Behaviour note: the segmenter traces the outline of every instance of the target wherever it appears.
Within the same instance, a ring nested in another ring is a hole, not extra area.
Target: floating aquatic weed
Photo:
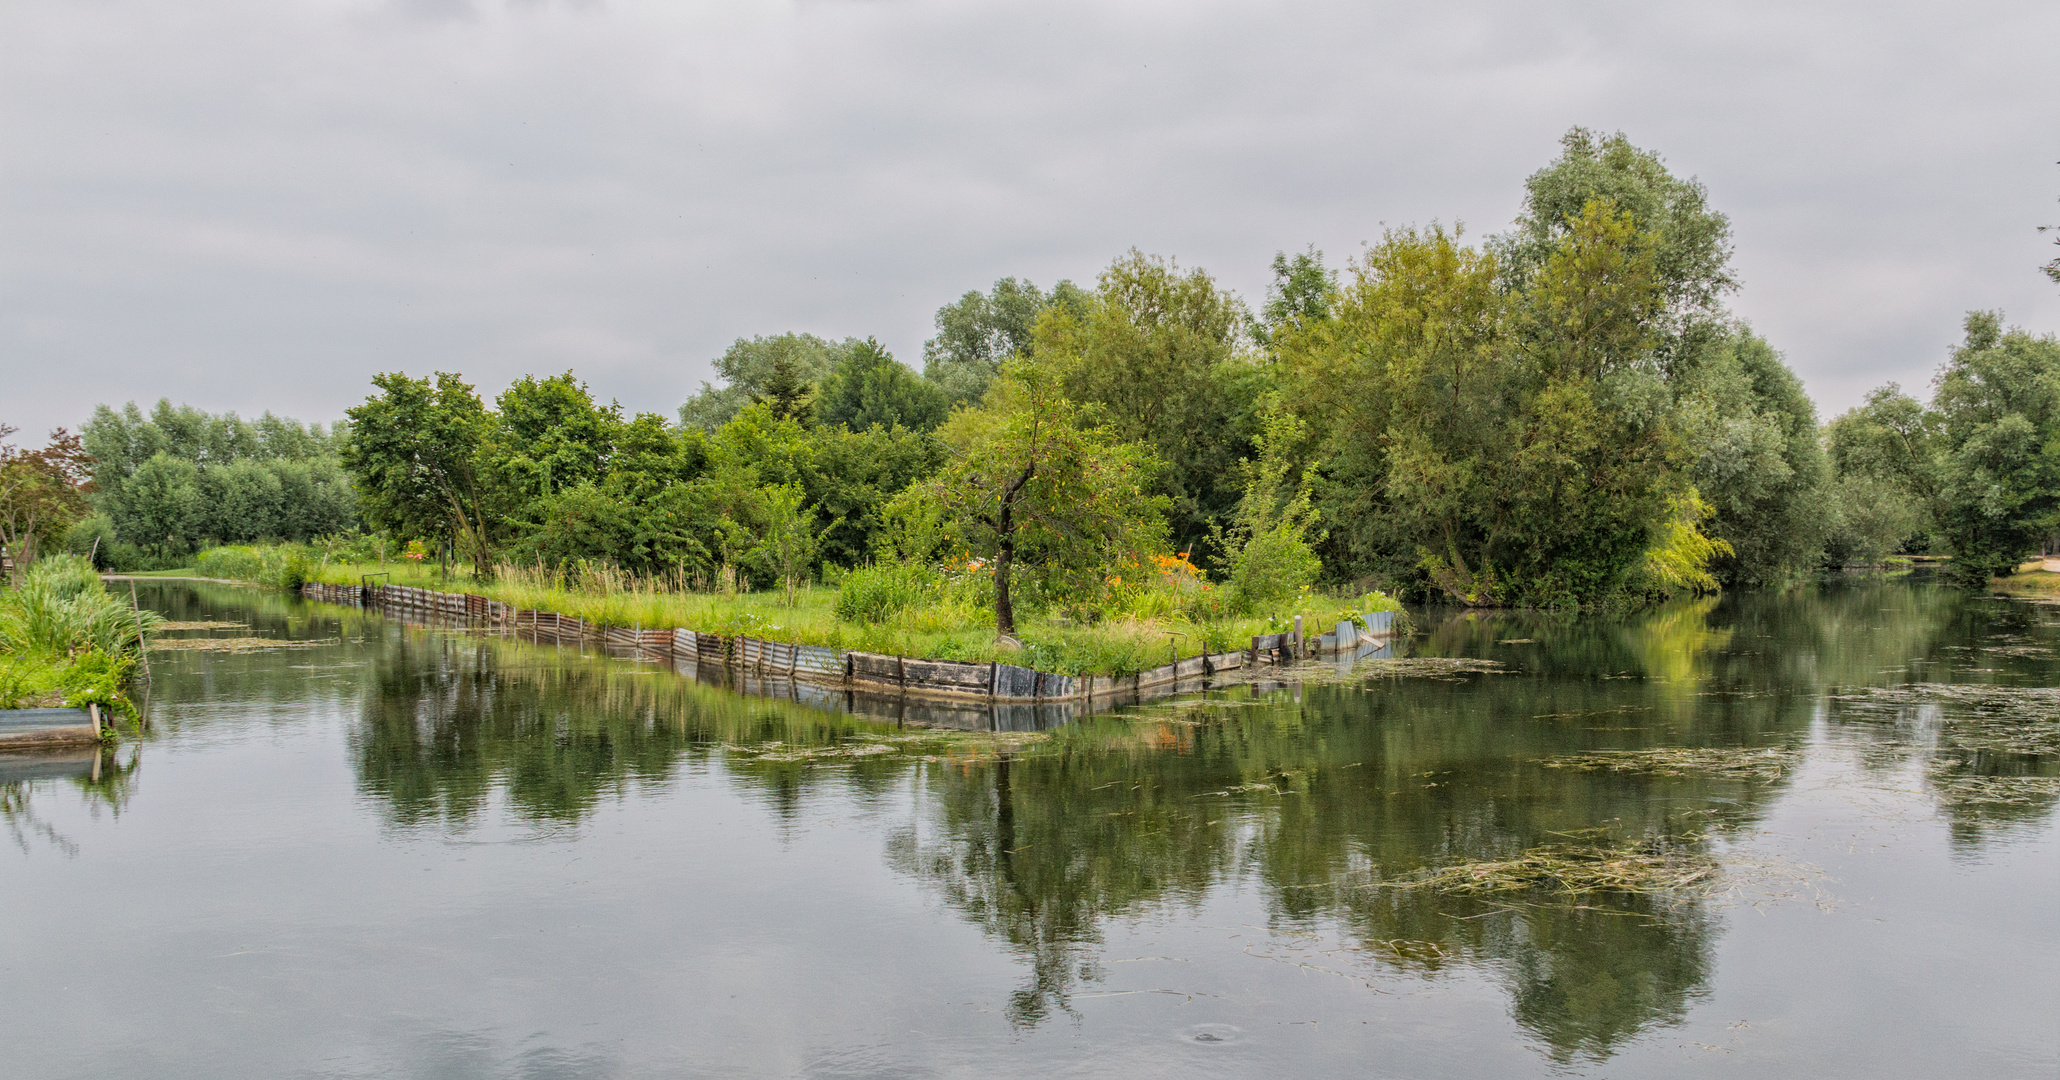
[[[1343,668],[1333,660],[1303,660],[1284,665],[1263,665],[1237,669],[1224,677],[1255,683],[1299,683],[1306,686],[1358,683],[1377,678],[1415,678],[1444,681],[1456,681],[1466,675],[1508,673],[1512,668],[1497,661],[1466,657],[1400,657],[1364,659]]]
[[[1841,720],[1894,723],[1904,720],[1908,710],[1925,705],[1939,705],[1943,743],[1962,750],[2019,755],[2060,755],[2060,688],[1957,684],[1918,683],[1892,687],[1856,689],[1829,695]]]
[[[2060,797],[2060,776],[1983,776],[1954,773],[1944,768],[1933,768],[1928,775],[1942,802],[1954,808],[1977,808],[1987,805],[2033,805]]]
[[[1771,781],[1779,778],[1794,767],[1800,759],[1799,751],[1790,747],[1704,747],[1606,751],[1558,757],[1544,762],[1547,767],[1647,773],[1670,776],[1701,774],[1733,779]]]
[[[1400,658],[1371,659],[1354,666],[1352,676],[1451,678],[1466,674],[1501,674],[1510,670],[1507,665],[1492,660],[1464,657],[1410,657]]]
[[[805,746],[776,741],[752,744],[723,744],[729,754],[744,761],[777,764],[831,764],[849,760],[897,756],[910,761],[977,761],[1017,752],[1048,739],[1046,732],[1014,732],[992,733],[928,730],[890,734],[854,733],[840,742],[817,746]]]
[[[1424,870],[1411,877],[1384,881],[1386,888],[1422,889],[1454,895],[1483,896],[1544,892],[1570,897],[1599,893],[1701,895],[1714,893],[1722,887],[1722,863],[1712,855],[1673,844],[1647,842],[1636,844],[1557,844],[1534,847],[1513,858],[1464,862]]]
[[[248,624],[241,622],[211,621],[166,621],[158,624],[155,628],[156,632],[174,631],[186,631],[228,629],[248,629]]]
[[[725,748],[733,755],[757,762],[781,764],[822,762],[828,760],[845,760],[899,753],[895,746],[872,743],[847,744],[843,743],[814,747],[789,745],[777,741],[768,743],[751,745],[727,744]]]
[[[339,639],[298,640],[250,637],[224,638],[161,638],[150,640],[147,646],[153,651],[203,651],[241,653],[287,648],[305,648],[337,644]]]

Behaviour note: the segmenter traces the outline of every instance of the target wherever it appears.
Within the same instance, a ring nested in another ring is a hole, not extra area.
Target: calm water
[[[1410,655],[1497,660],[1499,673],[1361,678],[1155,705],[999,744],[740,695],[630,662],[398,623],[254,591],[163,583],[143,595],[175,619],[247,621],[251,634],[329,642],[255,654],[158,654],[149,704],[152,735],[100,759],[0,763],[9,846],[0,851],[0,1072],[11,1077],[1276,1076],[2053,1077],[2060,1068],[2060,693],[2060,607],[1961,597],[1922,583],[1871,583],[1737,597],[1620,620],[1425,615]],[[1394,886],[1422,870],[1602,836],[1724,863],[1719,895],[1527,895],[1499,903]],[[1567,768],[1572,754],[1650,748],[1754,749],[1756,770]]]

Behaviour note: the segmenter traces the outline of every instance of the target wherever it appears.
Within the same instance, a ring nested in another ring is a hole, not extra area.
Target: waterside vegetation
[[[149,632],[162,620],[156,613],[139,609],[109,593],[91,564],[78,556],[59,555],[42,558],[26,569],[20,582],[0,593],[0,708],[68,707],[83,708],[91,703],[133,717],[137,711],[127,695],[130,676]]]
[[[1120,667],[1145,642],[1184,635],[1198,652],[1304,619],[1363,613],[1394,598],[1482,607],[1620,609],[1737,586],[1777,585],[1825,567],[1881,567],[1906,554],[1944,557],[1963,584],[1982,585],[2060,536],[2060,344],[1972,312],[1927,404],[1889,384],[1826,425],[1777,350],[1723,306],[1736,285],[1729,224],[1702,187],[1624,137],[1572,129],[1558,157],[1525,180],[1522,212],[1506,231],[1477,240],[1443,225],[1392,229],[1340,271],[1315,250],[1276,257],[1267,297],[1254,308],[1202,271],[1132,249],[1085,285],[1004,279],[940,308],[919,375],[872,339],[786,334],[739,339],[714,365],[719,376],[670,416],[600,403],[572,373],[519,379],[489,401],[455,372],[378,374],[370,397],[329,428],[264,415],[257,422],[175,406],[100,408],[81,431],[0,462],[0,537],[19,566],[60,545],[113,569],[199,563],[200,574],[274,583],[369,578],[453,587],[616,624],[674,625],[977,659],[1025,649]]]
[[[991,578],[977,568],[933,571],[920,566],[884,565],[848,573],[832,585],[802,585],[792,591],[700,590],[676,579],[638,578],[604,567],[577,574],[537,567],[503,565],[490,575],[447,574],[434,563],[326,561],[316,548],[284,546],[212,548],[198,560],[198,576],[292,588],[309,581],[338,585],[391,584],[482,595],[517,608],[548,611],[602,625],[646,629],[677,628],[788,643],[944,660],[1009,662],[1059,674],[1127,674],[1202,654],[1243,650],[1254,636],[1290,631],[1298,615],[1311,635],[1373,613],[1401,610],[1399,602],[1380,593],[1338,597],[1311,590],[1282,601],[1266,614],[1196,618],[1185,602],[1199,587],[1199,572],[1183,561],[1167,558],[1148,581],[1129,586],[1123,613],[1089,623],[1044,611],[1021,619],[1015,645],[997,640],[991,619]]]

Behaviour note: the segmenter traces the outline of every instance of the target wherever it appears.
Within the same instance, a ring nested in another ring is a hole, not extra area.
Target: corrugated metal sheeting
[[[310,599],[390,610],[441,621],[504,627],[531,641],[558,643],[592,643],[644,657],[728,668],[747,678],[843,686],[854,691],[1006,702],[1047,702],[1133,698],[1142,690],[1202,680],[1265,658],[1292,658],[1297,648],[1295,635],[1286,633],[1253,637],[1250,650],[1192,657],[1150,670],[1117,677],[1073,677],[1008,664],[926,660],[720,635],[679,628],[606,627],[554,612],[514,608],[475,594],[454,594],[401,586],[346,586],[308,582],[301,590]],[[1313,642],[1323,652],[1355,653],[1363,638],[1393,633],[1394,612],[1367,614],[1365,632],[1348,620]]]

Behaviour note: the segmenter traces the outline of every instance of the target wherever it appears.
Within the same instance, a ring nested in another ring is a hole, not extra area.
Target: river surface
[[[1891,580],[1738,595],[1617,619],[1420,612],[1407,658],[1281,687],[1237,687],[1084,719],[1033,735],[953,735],[736,692],[638,662],[442,629],[225,585],[151,583],[142,599],[175,620],[244,623],[172,636],[265,637],[313,643],[256,652],[153,652],[148,736],[95,757],[0,761],[0,1073],[8,1077],[1669,1077],[2055,1077],[2060,1056],[2060,607],[1965,596],[1921,582]],[[1625,851],[1698,880],[1600,891],[1455,892],[1441,885],[1535,854]]]

